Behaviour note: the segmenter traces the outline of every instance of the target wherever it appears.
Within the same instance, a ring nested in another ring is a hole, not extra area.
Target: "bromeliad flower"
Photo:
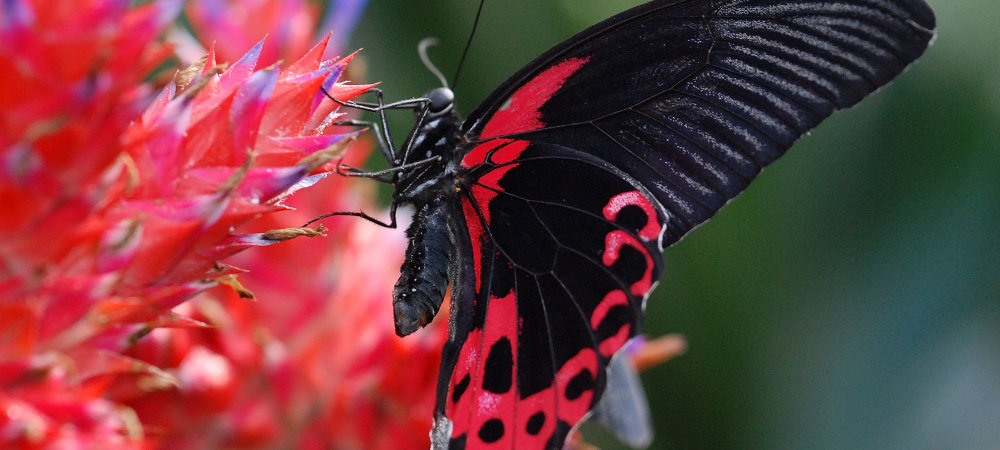
[[[140,81],[169,56],[170,48],[154,40],[179,12],[180,3],[162,0],[131,9],[125,1],[80,1],[54,8],[47,1],[3,1],[0,16],[0,160],[0,231],[5,236],[0,245],[0,412],[0,446],[52,445],[115,448],[139,441],[143,431],[132,412],[101,397],[107,378],[121,372],[140,372],[166,383],[170,376],[148,365],[122,357],[111,350],[143,326],[186,323],[163,310],[148,315],[144,320],[127,308],[173,301],[199,289],[197,280],[164,287],[142,299],[120,288],[121,263],[136,251],[137,236],[126,222],[112,222],[106,214],[123,193],[120,135],[147,103],[150,91]]]
[[[157,92],[144,82],[171,55],[171,47],[157,39],[180,12],[179,0],[159,0],[133,8],[124,0],[82,0],[53,7],[42,1],[10,0],[0,5],[0,147],[0,229],[6,237],[0,244],[0,412],[0,446],[73,445],[106,448],[164,445],[310,445],[425,442],[432,390],[409,387],[432,385],[441,330],[402,343],[394,338],[387,312],[390,281],[374,283],[373,279],[393,276],[404,245],[399,237],[387,238],[355,222],[332,220],[323,243],[292,241],[268,253],[257,252],[266,245],[324,231],[288,227],[334,209],[370,208],[369,193],[328,175],[347,146],[349,164],[360,164],[371,146],[356,139],[358,132],[333,125],[341,114],[320,88],[345,101],[369,88],[337,81],[352,58],[326,61],[327,38],[286,67],[261,63],[261,42],[230,65],[217,64],[215,50]],[[236,277],[246,269],[257,276],[244,289]],[[252,247],[255,253],[239,260],[230,257]],[[422,362],[417,366],[398,363],[403,356]],[[392,433],[373,433],[376,426],[393,429]],[[263,300],[249,303],[253,291]]]

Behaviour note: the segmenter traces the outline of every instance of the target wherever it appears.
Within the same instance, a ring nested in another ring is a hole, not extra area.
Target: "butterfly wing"
[[[445,348],[432,441],[442,447],[560,448],[571,428],[590,411],[603,390],[607,361],[641,325],[643,301],[662,271],[661,252],[743,190],[763,167],[781,155],[795,140],[837,109],[849,107],[893,78],[922,53],[933,35],[934,15],[922,0],[850,0],[815,2],[784,0],[675,1],[653,1],[602,22],[550,50],[513,76],[484,102],[462,126],[470,142],[462,163],[466,187],[456,206],[459,255],[453,268],[452,336]]]
[[[559,448],[570,429],[591,409],[602,389],[606,363],[635,332],[641,319],[643,298],[661,274],[659,238],[665,216],[633,180],[596,157],[565,147],[514,140],[493,140],[498,144],[488,157],[491,162],[478,165],[483,173],[461,201],[470,241],[467,270],[479,275],[467,289],[474,295],[453,291],[454,336],[446,345],[439,399],[439,425],[453,428],[445,433],[454,448],[492,444],[500,448]],[[584,186],[566,182],[566,178],[549,176],[553,171],[575,180],[589,180]],[[518,151],[517,159],[505,162],[505,153]]]

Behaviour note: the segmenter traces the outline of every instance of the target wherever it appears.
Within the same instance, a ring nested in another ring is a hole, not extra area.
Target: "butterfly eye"
[[[440,113],[451,108],[454,101],[454,93],[448,88],[443,87],[439,88],[436,88],[428,92],[426,96],[430,101],[429,110],[432,113]]]

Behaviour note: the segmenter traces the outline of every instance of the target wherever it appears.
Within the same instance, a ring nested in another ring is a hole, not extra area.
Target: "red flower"
[[[332,210],[371,210],[370,193],[330,174],[346,146],[348,161],[359,165],[372,147],[354,131],[332,125],[341,115],[320,88],[345,101],[369,88],[336,82],[351,59],[325,61],[326,39],[308,51],[292,46],[285,52],[306,54],[285,67],[261,64],[262,43],[228,66],[216,64],[215,50],[157,92],[143,81],[170,57],[172,47],[157,39],[180,12],[179,0],[161,0],[131,8],[127,0],[81,0],[52,4],[38,0],[9,0],[0,5],[0,66],[0,198],[5,210],[0,223],[0,387],[0,446],[166,447],[248,445],[325,447],[333,443],[345,446],[424,446],[427,440],[438,351],[444,336],[443,326],[402,341],[392,335],[389,291],[405,246],[401,236],[359,221],[329,219],[326,239],[292,240],[266,249],[261,248],[301,235],[319,235],[316,230],[289,228]],[[220,49],[234,42],[218,39]]]
[[[0,446],[77,445],[113,448],[134,444],[143,432],[133,413],[101,397],[103,376],[123,371],[145,372],[151,379],[163,374],[154,368],[105,351],[102,339],[135,331],[132,322],[102,323],[101,309],[116,301],[128,302],[129,296],[116,296],[115,256],[130,250],[127,230],[110,224],[102,215],[114,199],[104,194],[115,189],[121,149],[119,136],[145,105],[149,90],[139,82],[169,55],[169,48],[153,40],[176,15],[180,5],[162,1],[129,10],[126,2],[77,2],[53,7],[45,2],[4,1],[0,27],[0,66],[0,141],[0,204],[5,205],[0,227],[6,238],[0,244],[0,388]]]

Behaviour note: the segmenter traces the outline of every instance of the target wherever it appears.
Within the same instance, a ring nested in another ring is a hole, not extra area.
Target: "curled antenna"
[[[438,79],[442,84],[443,87],[448,88],[448,82],[442,73],[431,61],[427,54],[427,48],[437,45],[439,42],[437,38],[425,38],[418,43],[418,52],[421,60],[427,69],[431,71]]]

